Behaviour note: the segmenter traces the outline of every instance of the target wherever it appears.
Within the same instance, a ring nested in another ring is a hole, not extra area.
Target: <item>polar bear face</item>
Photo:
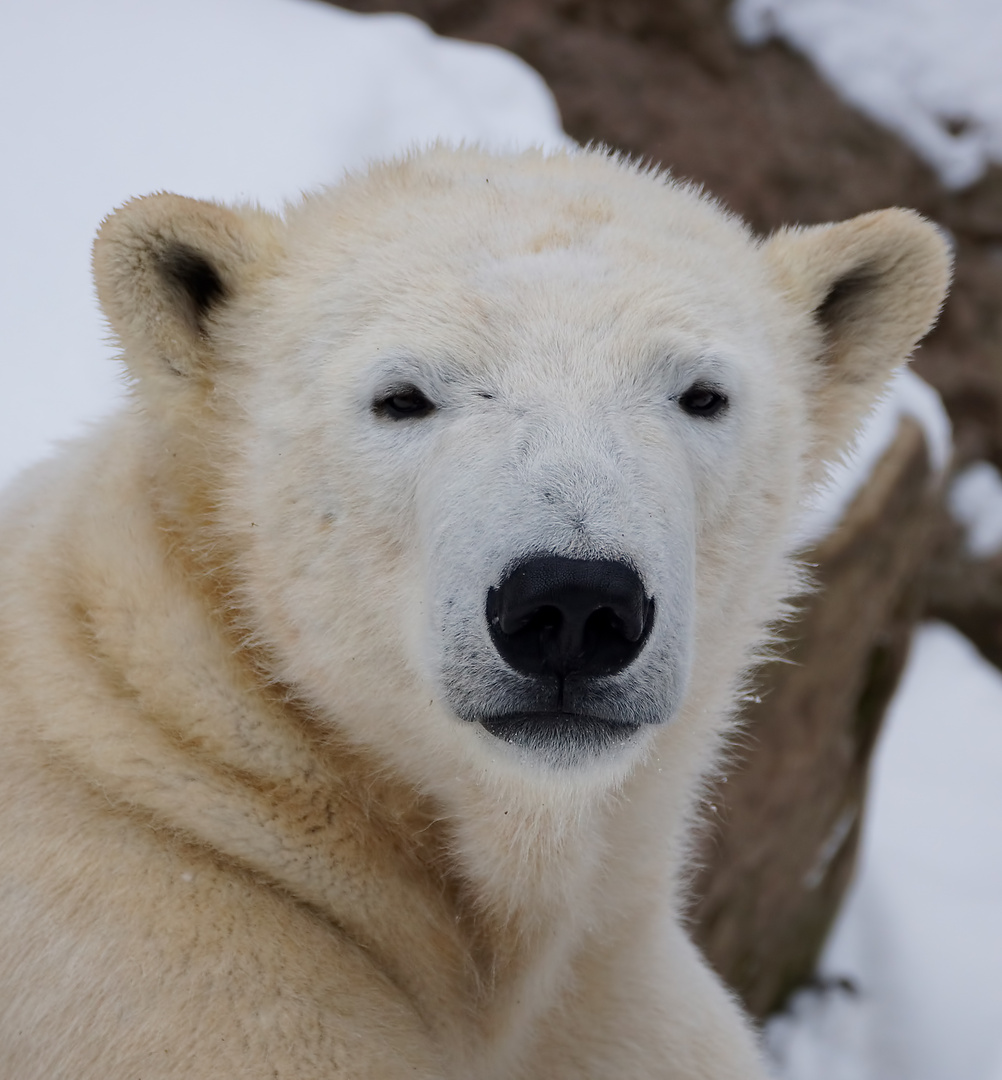
[[[177,526],[227,580],[246,636],[266,655],[269,672],[353,741],[433,773],[470,764],[619,772],[642,752],[659,728],[727,697],[791,580],[785,542],[800,494],[847,440],[886,379],[936,315],[949,269],[936,231],[901,211],[823,229],[782,233],[764,244],[701,195],[597,154],[506,158],[437,149],[306,199],[282,221],[165,196],[133,203],[106,223],[96,253],[99,292],[136,376],[151,444],[172,448],[153,468],[164,505],[176,506]]]

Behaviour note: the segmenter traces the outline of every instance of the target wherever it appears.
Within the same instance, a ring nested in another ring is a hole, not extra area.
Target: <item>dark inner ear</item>
[[[876,281],[878,274],[873,268],[864,266],[857,268],[833,284],[824,299],[814,310],[814,315],[824,327],[833,327],[852,315],[852,310],[862,296],[870,292]]]
[[[167,287],[179,297],[185,316],[196,333],[204,335],[206,331],[205,318],[214,307],[227,298],[227,291],[218,272],[204,255],[192,248],[180,243],[174,243],[165,249],[156,262],[157,270]]]

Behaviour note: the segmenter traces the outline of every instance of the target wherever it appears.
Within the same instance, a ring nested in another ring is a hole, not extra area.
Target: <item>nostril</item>
[[[629,665],[642,650],[654,620],[654,600],[647,597],[638,573],[626,564],[610,560],[576,560],[553,556],[539,556],[517,565],[496,588],[488,590],[487,615],[492,640],[500,655],[515,670],[529,674],[569,675],[576,674],[590,676],[615,673]]]
[[[587,618],[584,636],[586,643],[600,644],[603,640],[621,638],[626,641],[634,642],[638,640],[642,631],[639,620],[630,620],[631,625],[627,625],[611,608],[600,608]]]

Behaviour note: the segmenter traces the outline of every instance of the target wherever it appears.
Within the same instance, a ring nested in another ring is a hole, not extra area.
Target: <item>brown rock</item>
[[[1002,469],[1002,242],[976,240],[962,234],[958,239],[958,256],[953,288],[940,322],[916,356],[916,370],[940,391],[953,423],[957,466],[983,457]],[[998,185],[998,200],[1002,208],[1002,185]]]
[[[987,558],[974,557],[965,548],[962,531],[942,508],[937,523],[937,542],[936,557],[931,561],[927,586],[927,611],[929,615],[951,623],[969,638],[986,659],[1002,669],[1002,552]]]

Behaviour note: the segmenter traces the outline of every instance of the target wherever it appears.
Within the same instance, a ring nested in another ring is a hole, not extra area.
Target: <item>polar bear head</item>
[[[634,761],[667,724],[716,724],[791,582],[787,541],[800,496],[842,450],[889,377],[934,320],[949,278],[948,249],[936,229],[910,212],[892,209],[831,226],[785,230],[764,241],[698,191],[599,152],[504,157],[439,148],[353,176],[275,216],[164,195],[133,201],[104,223],[94,253],[100,299],[124,349],[141,415],[135,426],[154,504],[194,560],[219,618],[231,618],[272,678],[353,741],[431,775],[468,766],[603,771]]]

